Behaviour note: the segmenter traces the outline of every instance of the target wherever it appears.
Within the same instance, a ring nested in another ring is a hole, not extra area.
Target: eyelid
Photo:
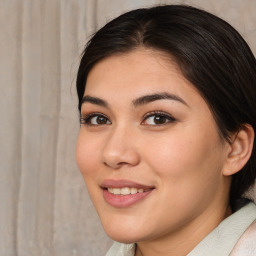
[[[159,126],[168,124],[173,122],[177,120],[170,114],[163,111],[152,111],[147,113],[143,116],[142,124],[141,122],[142,125]],[[106,118],[110,123],[111,125],[111,122],[107,115],[104,114],[100,112],[90,112],[92,113],[85,114],[81,114],[80,119],[80,124],[91,126],[97,126],[106,125],[110,125],[108,124],[92,124],[91,125],[90,120],[94,117],[100,116]],[[168,122],[161,124],[154,124],[156,125],[151,124],[147,124],[145,123],[146,119],[154,116],[160,116],[165,117],[168,121]]]
[[[143,118],[142,124],[144,123],[147,118],[154,116],[161,116],[165,117],[170,121],[162,124],[155,124],[156,127],[157,126],[159,126],[168,124],[176,121],[176,118],[175,118],[170,114],[163,111],[154,111],[150,112],[144,115]],[[154,126],[155,125],[151,125],[152,126]]]
[[[111,123],[111,122],[108,117],[109,116],[107,116],[104,114],[100,112],[90,112],[92,113],[85,114],[81,114],[80,119],[80,125],[83,125],[81,124],[85,125],[96,126],[100,126],[100,124],[96,125],[94,124],[90,124],[88,121],[94,117],[99,116],[101,116],[105,118]],[[103,123],[102,125],[104,125]]]

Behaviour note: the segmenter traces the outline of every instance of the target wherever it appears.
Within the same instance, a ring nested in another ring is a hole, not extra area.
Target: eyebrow
[[[85,95],[82,99],[81,106],[84,103],[88,102],[89,103],[97,105],[104,107],[108,107],[108,103],[104,100],[97,97],[93,97],[88,95],[86,97]]]
[[[159,100],[173,100],[181,103],[189,107],[189,106],[183,99],[176,95],[165,92],[161,93],[158,93],[146,95],[140,97],[132,101],[132,104],[136,107]],[[86,102],[104,107],[109,108],[109,107],[108,103],[104,100],[100,98],[87,95],[83,97],[81,104],[86,103]]]
[[[184,104],[185,105],[189,107],[189,106],[183,99],[176,95],[167,93],[168,92],[162,92],[164,93],[159,93],[147,95],[143,96],[138,98],[133,101],[133,105],[136,107],[139,106],[152,102],[159,100],[163,100],[167,99],[168,100],[172,100],[177,101]]]

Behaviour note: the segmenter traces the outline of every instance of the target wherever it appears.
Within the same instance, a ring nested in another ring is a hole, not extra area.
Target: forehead
[[[173,94],[187,102],[191,101],[195,98],[204,101],[192,84],[185,79],[177,65],[172,59],[164,53],[158,51],[142,48],[127,53],[115,55],[106,58],[97,63],[88,74],[86,86],[84,95],[88,95],[104,99],[115,102],[122,100],[125,101],[132,101],[136,98],[148,94],[160,93],[165,92]]]
[[[185,78],[184,78],[175,62],[168,56],[164,53],[157,51],[149,49],[142,48],[127,53],[114,55],[103,59],[94,66],[88,74],[86,86],[85,90],[87,91],[99,89],[104,89],[101,85],[109,86],[112,84],[120,83],[120,87],[123,87],[131,81],[136,82],[136,84],[143,84],[144,82],[148,83],[147,85],[149,86],[149,82],[153,83],[162,81],[168,77],[171,78],[171,77],[181,81],[185,81]],[[131,88],[134,84],[130,84]]]

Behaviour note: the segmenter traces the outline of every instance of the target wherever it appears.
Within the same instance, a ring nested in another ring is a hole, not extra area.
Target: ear
[[[240,171],[245,165],[249,159],[251,155],[253,147],[254,137],[255,136],[253,127],[248,124],[244,124],[238,132],[234,134],[231,141],[232,141],[228,146],[227,156],[225,164],[222,172],[224,176],[229,176],[234,174]]]

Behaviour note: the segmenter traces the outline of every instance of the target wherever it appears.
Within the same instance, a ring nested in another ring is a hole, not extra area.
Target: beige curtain
[[[0,0],[0,147],[0,256],[99,256],[104,255],[111,242],[104,233],[89,198],[81,176],[75,162],[75,147],[76,137],[79,129],[75,83],[76,70],[79,62],[79,56],[89,35],[111,18],[127,10],[142,6],[148,6],[159,3],[184,3],[204,8],[224,18],[236,27],[245,37],[256,54],[256,0],[217,0],[207,1],[201,0],[179,1],[141,0]]]

